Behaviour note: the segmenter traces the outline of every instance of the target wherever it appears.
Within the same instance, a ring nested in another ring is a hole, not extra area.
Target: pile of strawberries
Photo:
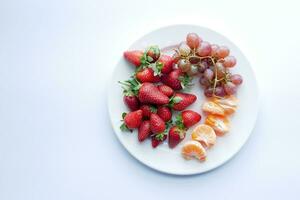
[[[189,106],[195,102],[197,98],[195,95],[180,91],[190,85],[191,77],[180,69],[176,67],[174,59],[171,56],[162,54],[160,50],[157,46],[152,46],[144,51],[128,51],[124,52],[124,58],[136,67],[134,74],[127,80],[122,83],[124,96],[123,99],[130,112],[121,114],[123,123],[120,127],[122,131],[131,131],[138,128],[138,139],[141,143],[148,138],[151,139],[152,147],[156,147],[168,138],[169,147],[173,148],[182,141],[185,137],[187,129],[197,123],[201,120],[201,115],[191,110],[184,110]],[[177,113],[176,116],[172,117],[174,111]]]

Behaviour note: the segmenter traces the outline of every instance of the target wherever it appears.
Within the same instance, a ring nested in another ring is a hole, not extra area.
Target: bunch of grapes
[[[173,56],[177,63],[177,67],[190,76],[200,75],[199,84],[204,88],[204,92],[205,96],[210,97],[214,96],[222,98],[227,95],[231,95],[235,94],[239,85],[242,84],[243,80],[242,76],[238,74],[231,74],[228,70],[236,65],[236,60],[234,56],[230,56],[230,50],[225,46],[221,46],[204,41],[195,33],[189,33],[186,38],[186,41],[181,43]]]

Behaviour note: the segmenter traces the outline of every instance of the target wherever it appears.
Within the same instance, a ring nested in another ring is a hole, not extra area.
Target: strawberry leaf
[[[173,107],[174,105],[175,104],[176,104],[182,101],[182,98],[177,96],[174,96],[170,98],[169,103],[169,107]]]
[[[176,116],[176,120],[175,123],[178,128],[184,130],[185,128],[184,124],[183,124],[181,112],[180,114]]]
[[[121,131],[125,132],[129,131],[131,132],[133,131],[129,129],[125,124],[124,122],[120,127]]]
[[[182,89],[185,89],[186,87],[190,87],[192,86],[191,82],[193,78],[187,75],[188,74],[183,74],[185,75],[179,77],[178,79],[180,80]]]
[[[128,113],[124,112],[122,114],[122,119],[124,119],[127,114]]]
[[[155,106],[151,105],[150,106],[150,110],[152,113],[156,113],[157,112],[157,108]]]
[[[165,134],[163,133],[158,133],[160,134],[156,134],[155,137],[156,140],[163,141],[164,137]]]

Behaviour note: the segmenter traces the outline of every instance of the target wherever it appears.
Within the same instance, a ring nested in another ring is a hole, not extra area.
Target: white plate
[[[234,55],[237,59],[237,66],[230,71],[241,74],[244,78],[244,82],[239,88],[237,96],[240,100],[239,107],[237,111],[231,119],[231,131],[222,137],[218,137],[216,145],[212,149],[208,150],[207,160],[203,163],[196,160],[192,160],[188,161],[182,158],[180,152],[183,142],[174,149],[169,149],[166,141],[155,149],[151,148],[151,141],[147,140],[142,143],[138,142],[137,137],[137,130],[132,133],[122,132],[119,130],[121,115],[124,111],[128,111],[122,100],[122,90],[118,82],[120,80],[127,80],[134,71],[135,66],[130,65],[122,56],[116,66],[111,80],[108,101],[109,112],[113,128],[118,138],[128,152],[139,161],[152,168],[165,173],[180,175],[186,175],[202,173],[213,169],[223,164],[235,155],[245,143],[252,131],[256,120],[258,108],[258,91],[255,76],[248,61],[238,47],[221,34],[203,27],[190,25],[176,25],[161,28],[149,33],[138,40],[131,45],[130,49],[144,49],[149,46],[154,44],[158,45],[162,48],[166,46],[173,45],[185,40],[186,34],[190,32],[194,32],[207,41],[221,45],[225,45],[230,48],[231,55]],[[195,80],[195,85],[190,92],[197,95],[198,100],[188,108],[202,113],[202,123],[205,118],[201,111],[201,105],[205,98],[202,90],[197,83],[198,80]],[[191,127],[186,136],[185,140],[190,139],[190,133],[192,129]]]

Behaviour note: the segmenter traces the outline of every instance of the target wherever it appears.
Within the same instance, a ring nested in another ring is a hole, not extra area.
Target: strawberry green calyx
[[[181,113],[176,116],[175,124],[179,129],[183,130],[187,129],[186,128],[183,123],[182,118],[182,114]]]
[[[128,131],[132,132],[132,130],[127,127],[125,123],[123,123],[122,123],[120,127],[120,130],[124,132],[128,132]],[[128,113],[123,112],[122,115],[122,120],[121,121],[123,122],[125,117],[127,114]]]
[[[169,107],[171,107],[171,109],[174,105],[175,104],[176,104],[182,101],[183,99],[180,97],[176,96],[172,96],[169,101],[169,105],[168,103]]]
[[[164,132],[162,133],[156,134],[155,137],[156,140],[163,141],[166,134]]]
[[[140,82],[135,78],[132,78],[123,82],[119,81],[119,83],[123,85],[123,94],[126,96],[133,96],[131,95],[137,96],[138,94],[138,92],[141,86]]]
[[[191,83],[193,79],[193,78],[186,74],[183,75],[178,78],[181,83],[181,85],[182,89],[189,88],[194,85]]]

